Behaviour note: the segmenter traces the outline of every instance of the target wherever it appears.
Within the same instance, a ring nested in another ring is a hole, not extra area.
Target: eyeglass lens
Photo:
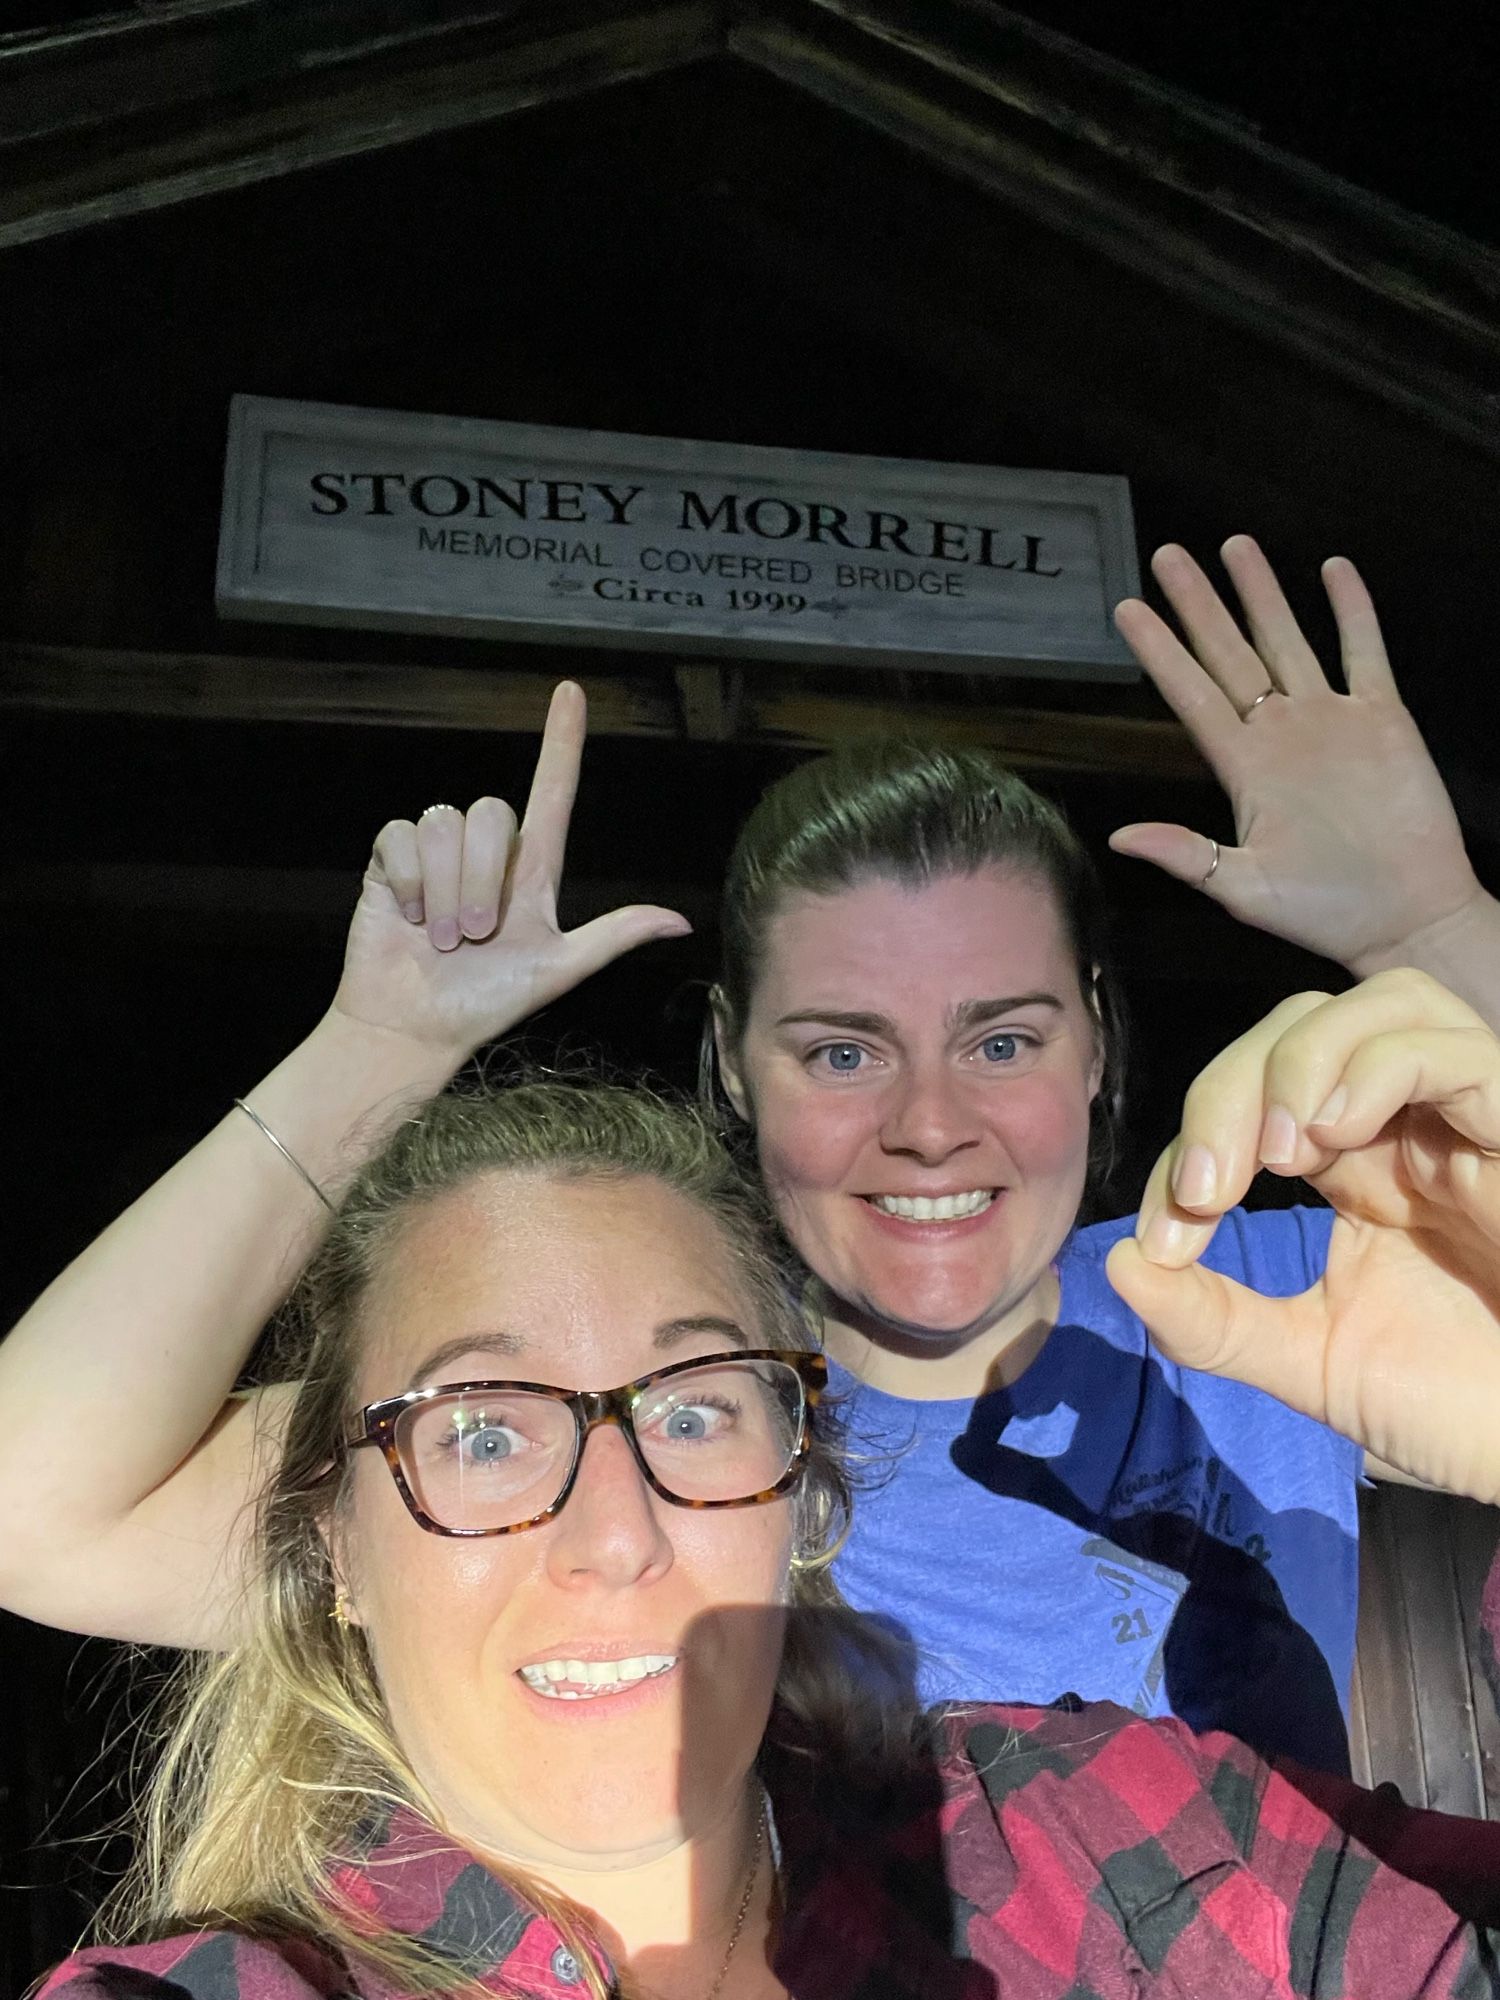
[[[408,1408],[397,1425],[396,1442],[408,1484],[422,1510],[443,1527],[492,1530],[530,1520],[555,1503],[572,1467],[577,1435],[571,1410],[560,1401],[519,1389],[439,1396]],[[721,1361],[674,1375],[638,1393],[633,1410],[633,1427],[643,1457],[664,1489],[682,1500],[746,1500],[776,1485],[793,1460],[801,1433],[804,1401],[803,1382],[794,1367],[770,1361]]]

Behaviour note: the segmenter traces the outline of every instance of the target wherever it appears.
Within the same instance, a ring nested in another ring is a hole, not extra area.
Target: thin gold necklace
[[[751,1856],[738,1909],[721,1965],[705,2000],[717,2000],[728,1974],[758,1879],[767,1826],[767,1801],[762,1793]]]

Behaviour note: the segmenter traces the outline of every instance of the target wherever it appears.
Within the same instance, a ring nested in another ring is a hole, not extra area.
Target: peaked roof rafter
[[[410,0],[185,0],[143,14],[105,17],[72,30],[0,37],[0,249],[437,134],[716,58],[746,63],[872,127],[1053,231],[1421,419],[1464,445],[1500,457],[1500,255],[1263,143],[1237,120],[988,0]]]

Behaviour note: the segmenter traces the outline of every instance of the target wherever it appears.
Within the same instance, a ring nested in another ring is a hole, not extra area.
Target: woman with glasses
[[[296,1296],[285,1363],[298,1379],[249,1532],[234,1647],[184,1667],[134,1869],[94,1943],[44,1982],[40,2000],[380,2000],[420,1994],[639,1995],[658,2000],[807,2000],[1319,1995],[1319,2000],[1433,2000],[1494,1991],[1500,1935],[1454,1913],[1500,1905],[1500,1859],[1482,1826],[1463,1836],[1471,1878],[1440,1893],[1384,1866],[1344,1830],[1370,1812],[1353,1787],[1328,1781],[1332,1818],[1236,1742],[1108,1708],[959,1706],[921,1716],[900,1680],[900,1659],[840,1604],[828,1570],[849,1506],[838,1438],[819,1406],[826,1361],[807,1350],[756,1198],[702,1120],[635,1091],[543,1084],[433,1102],[356,1177]],[[1500,1045],[1464,1005],[1418,975],[1397,974],[1333,1000],[1295,1002],[1230,1050],[1200,1084],[1178,1143],[1220,1149],[1230,1196],[1256,1156],[1267,1099],[1288,1109],[1298,1164],[1366,1237],[1364,1280],[1354,1293],[1264,1302],[1187,1263],[1154,1264],[1141,1243],[1115,1252],[1116,1278],[1210,1366],[1246,1371],[1317,1418],[1334,1417],[1417,1475],[1500,1499]],[[1162,1213],[1169,1161],[1147,1204]]]
[[[892,1466],[839,1557],[841,1587],[916,1640],[923,1699],[968,1698],[998,1684],[1030,1700],[1076,1690],[1340,1768],[1355,1623],[1358,1445],[1257,1391],[1195,1371],[1185,1348],[1152,1349],[1142,1319],[1107,1283],[1105,1257],[1129,1224],[1076,1230],[1078,1207],[1120,1097],[1118,1030],[1093,871],[1059,815],[992,759],[960,752],[855,750],[793,772],[752,816],[730,868],[715,1021],[723,1084],[754,1137],[780,1223],[811,1277],[807,1297],[862,1450]],[[633,945],[686,928],[672,912],[638,906],[561,934],[555,908],[584,728],[582,696],[566,687],[555,700],[524,825],[496,798],[388,825],[375,846],[334,1006],[309,1038],[54,1286],[0,1350],[0,1412],[10,1436],[38,1439],[0,1460],[0,1497],[16,1527],[0,1552],[0,1597],[48,1622],[148,1641],[217,1646],[231,1638],[247,1513],[293,1399],[286,1386],[227,1403],[246,1355],[362,1162],[480,1046]],[[1241,540],[1226,549],[1259,650],[1248,644],[1183,551],[1164,552],[1157,566],[1205,665],[1200,667],[1141,603],[1121,608],[1121,624],[1233,789],[1245,844],[1228,850],[1182,828],[1134,828],[1121,842],[1193,877],[1232,908],[1370,969],[1409,949],[1500,1016],[1494,906],[1474,882],[1449,804],[1389,679],[1368,599],[1348,564],[1328,568],[1352,692],[1330,692],[1258,550]],[[1208,1256],[1222,1274],[1269,1294],[1299,1293],[1356,1259],[1354,1234],[1321,1213],[1231,1210]],[[1225,1206],[1212,1145],[1186,1148],[1153,1224],[1165,1255]],[[66,1363],[79,1425],[110,1430],[112,1449],[61,1469],[40,1425]],[[1287,1171],[1284,1117],[1268,1123],[1263,1158]]]

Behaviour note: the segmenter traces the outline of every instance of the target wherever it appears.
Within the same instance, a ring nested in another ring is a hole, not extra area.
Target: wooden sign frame
[[[1139,671],[1110,622],[1114,603],[1140,589],[1129,490],[1124,477],[981,467],[631,436],[236,396],[231,411],[216,596],[223,617],[676,652],[685,655],[1130,681]]]

